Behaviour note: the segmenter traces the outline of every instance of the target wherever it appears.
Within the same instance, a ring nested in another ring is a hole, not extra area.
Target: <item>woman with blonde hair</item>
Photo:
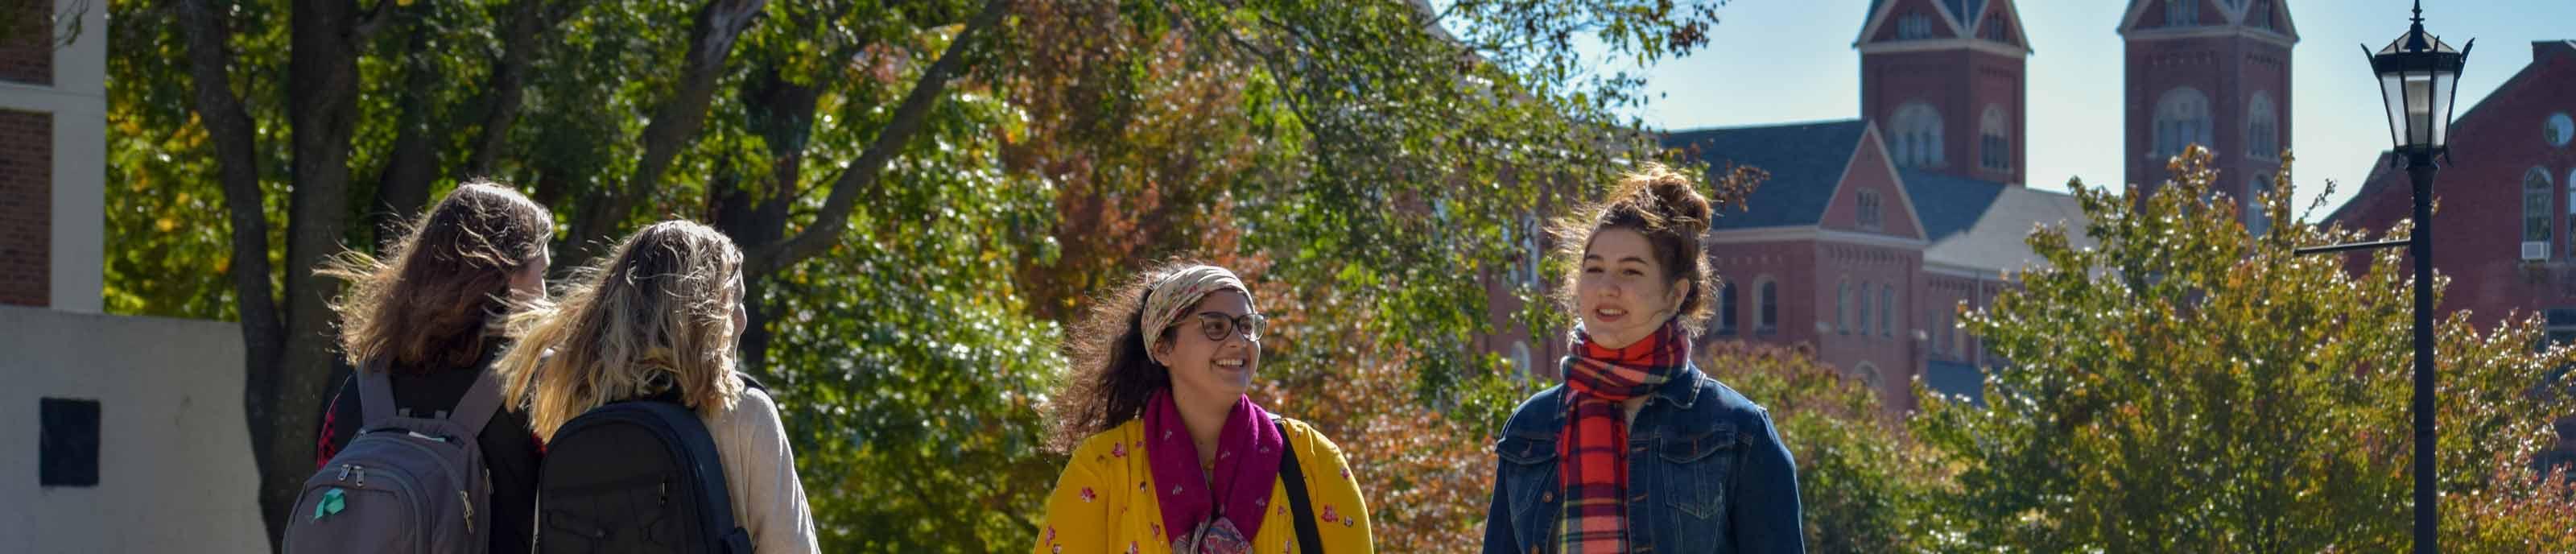
[[[657,399],[684,406],[698,417],[720,458],[733,519],[759,552],[815,552],[815,533],[789,443],[772,399],[735,372],[736,342],[744,328],[742,254],[720,231],[694,222],[668,221],[644,227],[618,244],[611,255],[578,273],[559,303],[530,310],[516,320],[521,340],[500,359],[506,397],[526,400],[513,408],[525,410],[537,436],[551,442],[585,412],[623,401]],[[561,459],[572,456],[567,445],[549,455]],[[554,540],[554,529],[547,528],[541,538]]]
[[[1306,423],[1270,414],[1245,396],[1260,365],[1259,342],[1265,318],[1254,310],[1248,286],[1227,269],[1208,265],[1174,264],[1150,270],[1097,302],[1083,324],[1070,332],[1067,341],[1075,366],[1054,399],[1057,430],[1053,445],[1073,455],[1049,499],[1034,551],[1043,554],[1090,553],[1367,553],[1373,549],[1367,509],[1353,475],[1336,445]]]
[[[1484,553],[1556,552],[1570,554],[1613,552],[1717,553],[1792,553],[1804,551],[1795,465],[1763,408],[1692,365],[1690,342],[1711,310],[1715,279],[1700,243],[1713,215],[1709,202],[1685,175],[1658,164],[1625,177],[1603,202],[1584,208],[1558,226],[1562,256],[1578,271],[1558,291],[1559,302],[1581,322],[1571,337],[1570,355],[1559,363],[1564,381],[1524,402],[1510,417],[1495,450],[1501,461],[1488,509]]]
[[[481,399],[482,413],[452,415],[468,430],[479,429],[475,443],[488,478],[489,547],[496,552],[522,552],[529,549],[536,477],[541,451],[525,420],[501,409],[487,378],[488,369],[508,340],[502,322],[514,305],[542,298],[553,222],[547,210],[516,191],[488,181],[471,181],[458,186],[373,256],[351,251],[331,259],[316,273],[346,281],[347,289],[331,304],[338,316],[339,346],[354,371],[328,403],[317,435],[316,464],[319,469],[354,441],[370,420],[402,413],[439,414]]]

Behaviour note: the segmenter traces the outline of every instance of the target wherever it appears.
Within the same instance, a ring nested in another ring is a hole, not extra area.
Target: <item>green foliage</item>
[[[1648,63],[1692,51],[1715,21],[1712,2],[1464,2],[1435,15],[1406,2],[1264,0],[1249,2],[1020,2],[889,164],[828,253],[755,279],[769,344],[763,374],[782,403],[827,551],[1017,551],[1033,537],[1039,501],[1062,461],[1041,451],[1043,392],[1061,370],[1060,329],[1088,296],[1146,260],[1193,251],[1246,272],[1283,323],[1267,344],[1277,386],[1267,399],[1344,441],[1385,524],[1378,533],[1410,551],[1454,550],[1479,524],[1490,477],[1484,439],[1529,389],[1467,339],[1498,332],[1485,283],[1541,263],[1530,255],[1546,205],[1595,194],[1646,143],[1609,114],[1636,101],[1640,80],[1592,78],[1566,39],[1597,35],[1617,55]],[[357,44],[359,101],[349,155],[347,247],[374,248],[385,194],[378,190],[408,139],[430,152],[431,198],[465,177],[492,177],[528,191],[565,221],[638,172],[646,127],[680,82],[698,1],[477,0],[397,3]],[[715,221],[739,240],[766,224],[791,233],[821,219],[822,194],[892,121],[894,108],[982,1],[878,2],[768,2],[723,63],[706,119],[624,224],[675,216]],[[123,1],[111,8],[108,305],[115,312],[234,319],[225,206],[205,128],[196,122],[184,31],[173,6]],[[283,267],[292,155],[286,85],[292,9],[281,1],[223,4],[234,87],[253,121],[274,279],[310,268]],[[493,83],[509,60],[524,62],[519,104],[495,145],[481,145],[483,118],[501,99]],[[753,226],[722,220],[733,193],[786,206]],[[782,86],[812,88],[810,122],[774,95]],[[511,39],[534,34],[533,47],[511,50]]]
[[[1920,552],[1929,549],[1931,535],[1956,523],[1934,500],[1951,482],[1931,447],[1913,439],[1870,388],[1817,361],[1807,349],[1722,341],[1693,353],[1699,367],[1721,382],[1763,405],[1770,413],[1777,431],[1796,463],[1808,549],[1822,553]]]
[[[2079,231],[2098,245],[2079,246],[2068,228],[2043,228],[2027,241],[2046,264],[2018,274],[2024,289],[1999,296],[1989,311],[1967,314],[1965,325],[2012,365],[1989,377],[1985,409],[1928,398],[1915,430],[1959,467],[1957,492],[1937,500],[1958,517],[1937,548],[1950,551],[2111,552],[2234,551],[2246,552],[2401,551],[2409,547],[2411,315],[2410,272],[2393,250],[2367,260],[2295,255],[2293,246],[2355,240],[2359,233],[2294,223],[2285,194],[2249,200],[2280,223],[2268,234],[2250,237],[2237,219],[2236,201],[2213,190],[2207,151],[2197,149],[2172,163],[2178,178],[2153,194],[2122,196],[2072,183],[2090,223]],[[2459,521],[2459,514],[2518,515],[2460,508],[2464,497],[2489,506],[2521,501],[2565,509],[2570,497],[2531,491],[2533,481],[2512,471],[2550,440],[2549,419],[2569,413],[2568,395],[2538,393],[2549,370],[2576,361],[2576,349],[2534,349],[2543,339],[2536,321],[2523,317],[2480,331],[2464,311],[2438,322],[2440,483],[2447,498],[2446,546],[2511,527],[2511,521]],[[2530,542],[2528,551],[2565,551],[2564,531],[2552,547]]]
[[[924,154],[918,167],[888,174],[907,193],[890,202],[862,207],[836,251],[775,277],[767,295],[787,315],[774,321],[773,367],[786,383],[782,403],[826,552],[980,552],[1017,550],[1035,531],[1035,511],[1061,463],[1041,454],[1046,428],[1038,410],[1053,371],[1067,363],[1054,349],[1055,324],[1031,318],[1006,276],[1031,247],[1018,239],[1043,229],[1050,192],[1041,182],[991,171],[992,139],[959,132],[935,137],[956,147]],[[970,129],[1009,115],[1006,105],[986,100],[963,105],[954,129]]]

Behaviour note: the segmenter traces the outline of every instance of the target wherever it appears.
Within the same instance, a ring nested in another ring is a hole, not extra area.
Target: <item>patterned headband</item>
[[[1158,338],[1184,310],[1194,305],[1207,294],[1220,290],[1232,289],[1249,297],[1248,288],[1233,272],[1223,268],[1207,265],[1195,265],[1177,270],[1159,279],[1148,289],[1141,325],[1143,345],[1150,351]]]

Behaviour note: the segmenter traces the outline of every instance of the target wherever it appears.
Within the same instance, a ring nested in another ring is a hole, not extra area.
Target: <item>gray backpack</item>
[[[498,384],[489,373],[481,374],[451,411],[424,416],[396,409],[389,378],[378,363],[358,372],[364,423],[353,439],[304,484],[285,532],[283,549],[285,553],[316,552],[444,553],[488,552],[490,480],[477,437],[500,404]]]

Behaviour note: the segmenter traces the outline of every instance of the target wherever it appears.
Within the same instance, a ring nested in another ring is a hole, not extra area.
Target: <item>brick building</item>
[[[2168,180],[2167,162],[2189,144],[2199,144],[2212,151],[2214,168],[2235,187],[2232,196],[2248,199],[2268,190],[2281,165],[2280,153],[2290,149],[2291,50],[2299,39],[2287,8],[2273,0],[2132,0],[2119,27],[2125,50],[2124,114],[2126,182],[2152,188]],[[2267,226],[2259,211],[2246,211],[2249,228],[2259,231]]]
[[[103,274],[105,112],[104,63],[90,63],[104,54],[103,40],[78,41],[64,29],[87,28],[94,35],[103,35],[104,26],[54,26],[59,4],[79,5],[85,3],[41,1],[15,4],[22,12],[0,20],[22,23],[0,34],[0,93],[0,304],[44,307],[87,312],[100,311]]]
[[[0,451],[0,552],[269,552],[256,501],[257,482],[242,405],[243,376],[240,328],[229,322],[103,315],[106,144],[106,3],[93,0],[42,0],[0,4],[2,22],[23,22],[0,36],[0,157],[0,383],[0,443],[11,447]]]
[[[2467,310],[2475,324],[2488,328],[2510,317],[2544,316],[2551,342],[2576,341],[2576,118],[2576,40],[2533,42],[2529,60],[2499,87],[2455,117],[2450,142],[2453,152],[2433,187],[2438,209],[2431,222],[2435,272],[2450,279],[2437,313]],[[2355,195],[2331,214],[2327,222],[2356,228],[2384,230],[2413,216],[2410,179],[2383,153]],[[2480,49],[2472,59],[2471,72],[2496,67],[2511,50],[2496,52]],[[2564,443],[2545,460],[2576,461],[2576,444]],[[2561,437],[2576,437],[2576,416],[2557,422]],[[2565,379],[2565,368],[2554,378]]]
[[[1813,345],[1820,359],[1879,389],[1894,410],[1912,408],[1907,388],[1918,378],[1940,392],[1974,397],[1986,369],[2002,363],[1956,325],[1959,305],[1979,309],[2012,283],[2006,275],[2037,261],[2021,240],[2034,224],[2082,226],[2083,216],[2069,195],[2026,188],[2026,58],[2032,53],[2013,0],[1876,0],[1855,42],[1861,64],[1861,119],[1675,131],[1663,143],[1720,170],[1732,166],[1757,166],[1772,176],[1747,199],[1750,212],[1726,211],[1703,240],[1722,278],[1717,312],[1704,339]]]
[[[1873,0],[1855,42],[1862,70],[1859,119],[1672,132],[1663,142],[1719,169],[1735,165],[1761,167],[1773,176],[1747,200],[1753,211],[1722,216],[1703,240],[1726,283],[1708,339],[1814,345],[1819,358],[1878,388],[1895,410],[1911,408],[1906,388],[1917,378],[1942,393],[1975,397],[1985,371],[2002,363],[1956,325],[1959,308],[1981,309],[2014,284],[2009,274],[2041,264],[2022,241],[2037,224],[2081,228],[2085,217],[2070,195],[2027,188],[2027,57],[2033,54],[2014,0]],[[2246,176],[2247,193],[2262,191],[2289,145],[2290,50],[2299,41],[2289,12],[2276,0],[2131,0],[2116,28],[2125,42],[2124,149],[2129,183],[2157,183],[2165,180],[2165,161],[2187,144],[2208,145],[2226,174]]]

